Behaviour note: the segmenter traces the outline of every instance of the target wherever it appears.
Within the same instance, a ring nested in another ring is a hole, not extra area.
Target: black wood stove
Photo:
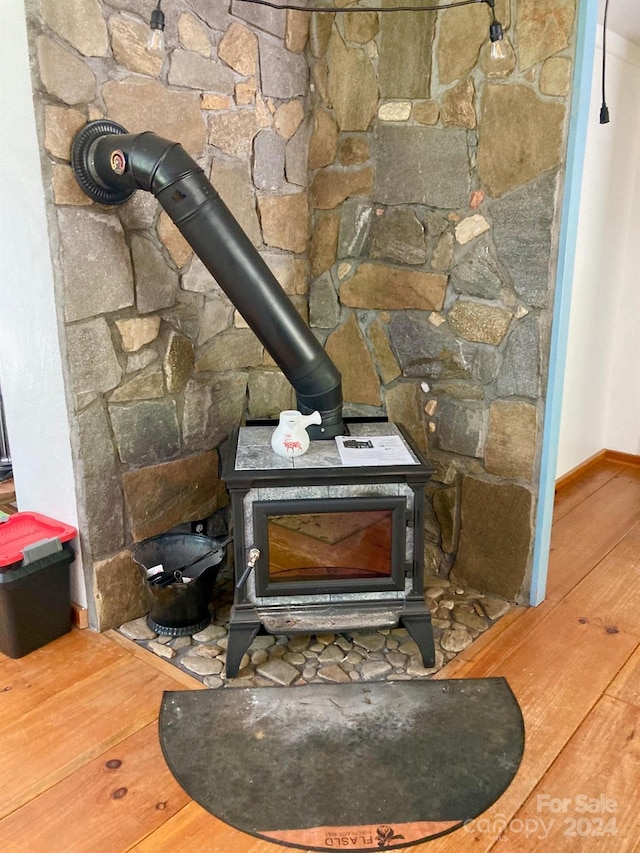
[[[247,426],[235,431],[224,448],[222,476],[230,492],[232,504],[236,592],[230,620],[226,670],[228,677],[236,676],[242,658],[258,631],[277,634],[344,632],[395,627],[401,622],[418,645],[425,667],[434,666],[434,645],[430,613],[425,604],[423,588],[424,488],[433,471],[397,425],[382,421],[359,421],[347,423],[348,434],[355,438],[398,435],[407,452],[407,463],[355,466],[343,465],[335,441],[314,441],[306,454],[289,460],[272,452],[270,441],[274,426]]]

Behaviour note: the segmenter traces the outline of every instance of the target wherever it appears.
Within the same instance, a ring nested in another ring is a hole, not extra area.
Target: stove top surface
[[[334,439],[322,441],[312,441],[307,452],[301,456],[289,459],[280,456],[271,449],[271,439],[275,426],[246,426],[239,429],[235,463],[235,471],[252,470],[282,470],[339,468],[343,467],[337,444]],[[419,465],[421,461],[407,442],[398,426],[392,422],[349,423],[349,437],[362,438],[381,436],[399,436],[413,463]]]

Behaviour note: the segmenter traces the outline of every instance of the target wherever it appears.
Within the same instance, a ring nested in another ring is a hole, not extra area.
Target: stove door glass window
[[[262,502],[254,503],[254,527],[262,554],[258,567],[258,595],[276,595],[296,593],[347,592],[357,589],[378,590],[402,589],[404,575],[405,503],[403,498],[349,498],[345,499]]]

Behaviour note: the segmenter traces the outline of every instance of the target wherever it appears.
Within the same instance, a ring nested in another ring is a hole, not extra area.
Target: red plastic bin
[[[71,627],[71,608],[69,588],[69,567],[75,556],[69,541],[78,534],[74,527],[35,512],[18,512],[0,524],[0,652],[12,658],[21,657],[70,631]]]
[[[76,536],[77,532],[74,527],[35,512],[20,512],[9,516],[8,520],[0,524],[0,571],[5,571],[14,564],[22,564],[24,556],[23,550],[27,548],[27,554],[31,547],[45,540],[57,539],[62,543],[68,542]]]

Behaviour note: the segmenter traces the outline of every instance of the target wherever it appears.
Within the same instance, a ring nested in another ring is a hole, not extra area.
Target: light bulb
[[[150,31],[147,42],[147,47],[148,51],[156,55],[164,56],[165,50],[165,39],[164,35],[165,19],[164,14],[160,8],[160,1],[157,8],[152,11],[150,21]]]
[[[150,30],[149,36],[147,42],[147,50],[151,53],[164,56],[165,50],[165,39],[163,30],[154,28]]]
[[[499,61],[507,59],[508,55],[508,51],[504,40],[500,40],[491,43],[490,52],[490,56],[491,60],[495,61]]]

